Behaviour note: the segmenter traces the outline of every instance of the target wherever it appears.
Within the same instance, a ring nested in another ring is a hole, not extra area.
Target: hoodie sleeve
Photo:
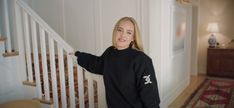
[[[96,56],[88,53],[76,51],[75,54],[75,55],[77,58],[77,60],[78,64],[90,72],[96,74],[103,74],[103,68],[104,62],[104,58],[107,53],[107,51],[109,48],[100,56]]]
[[[148,56],[144,55],[140,57],[139,57],[136,63],[135,70],[136,72],[137,88],[139,95],[143,103],[144,107],[145,108],[159,108],[160,100],[159,94],[158,91],[158,87],[156,78],[155,73],[153,66],[152,61]]]

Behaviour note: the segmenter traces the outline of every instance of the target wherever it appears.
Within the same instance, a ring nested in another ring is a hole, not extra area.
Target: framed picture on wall
[[[172,21],[172,35],[171,33],[172,39],[172,53],[174,57],[177,54],[184,52],[185,44],[185,38],[187,34],[187,28],[186,30],[187,26],[186,18],[187,20],[186,16],[187,18],[186,9],[182,6],[178,5],[174,5],[176,6],[172,8],[172,13],[173,11],[172,16],[173,14]]]

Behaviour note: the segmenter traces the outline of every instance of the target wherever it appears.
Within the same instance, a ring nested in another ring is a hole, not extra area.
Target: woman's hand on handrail
[[[73,57],[75,53],[73,52],[69,52],[68,55],[73,55]]]

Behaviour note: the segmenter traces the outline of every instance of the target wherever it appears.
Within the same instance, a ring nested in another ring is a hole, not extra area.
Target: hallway
[[[186,89],[172,102],[169,106],[169,108],[181,108],[181,107],[184,103],[191,95],[204,80],[206,77],[205,75],[201,74],[197,75],[199,76],[191,76],[190,83],[188,87],[186,87]]]

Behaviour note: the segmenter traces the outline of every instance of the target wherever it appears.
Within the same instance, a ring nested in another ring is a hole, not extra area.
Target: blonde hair
[[[116,24],[113,30],[112,37],[112,44],[115,48],[116,47],[115,36],[116,38],[117,26],[118,28],[120,24],[127,21],[133,22],[132,23],[134,26],[134,41],[130,43],[132,48],[140,51],[143,51],[143,46],[140,34],[139,28],[137,24],[137,23],[134,18],[130,17],[124,17],[120,19]]]

